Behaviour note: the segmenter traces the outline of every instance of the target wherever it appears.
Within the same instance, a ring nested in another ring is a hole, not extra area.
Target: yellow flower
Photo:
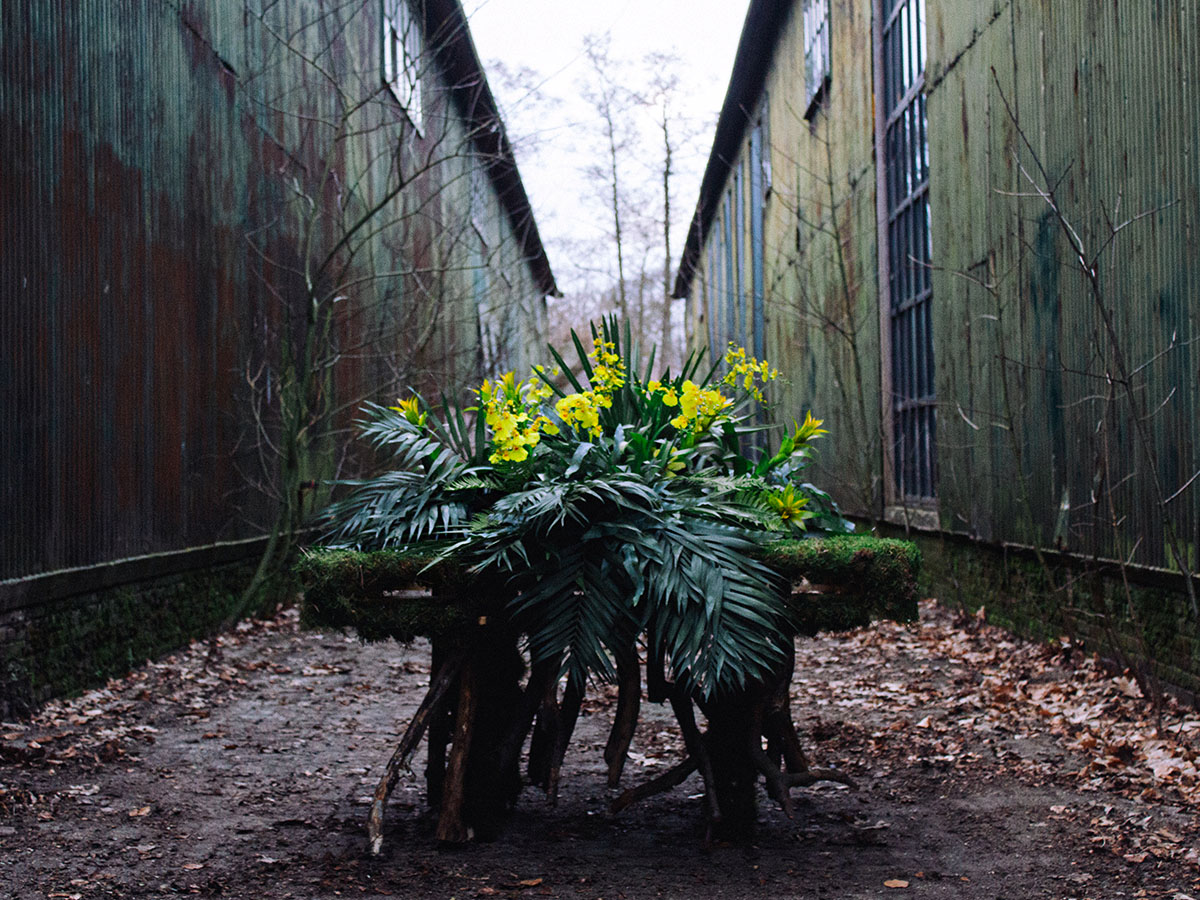
[[[592,392],[598,396],[610,395],[625,384],[627,375],[624,362],[619,355],[614,352],[615,344],[611,342],[604,342],[598,336],[593,343],[593,349],[589,356],[595,363],[592,368],[591,382]]]
[[[723,383],[730,386],[739,386],[760,403],[766,401],[761,387],[778,376],[778,371],[771,369],[767,362],[748,357],[744,348],[731,344],[724,357],[725,363],[731,367],[723,379]]]
[[[518,381],[512,372],[504,374],[494,382],[485,380],[478,390],[481,410],[491,434],[493,451],[489,456],[491,463],[519,462],[528,458],[530,449],[540,442],[541,432],[557,433],[557,428],[543,415],[537,414],[541,403],[551,392],[548,385],[539,378],[535,372],[528,381]]]
[[[690,380],[686,380],[682,387],[682,392],[679,398],[680,414],[670,421],[673,426],[681,430],[701,431],[709,427],[716,418],[732,403],[732,399],[726,397],[717,389],[702,389]]]
[[[820,419],[815,419],[810,411],[807,411],[804,423],[796,425],[796,429],[794,435],[794,440],[796,444],[801,444],[809,441],[821,435],[829,433],[828,431],[820,427],[824,420]]]
[[[796,496],[793,484],[788,484],[784,489],[766,494],[766,500],[771,509],[786,523],[794,524],[803,527],[803,520],[812,516],[811,512],[804,510],[809,498],[803,496]]]
[[[600,398],[591,391],[582,393],[569,395],[558,400],[555,407],[557,413],[564,422],[579,431],[588,431],[594,436],[598,436],[601,432],[599,421],[598,407],[603,405],[603,400],[607,399],[611,403],[609,398]]]
[[[406,399],[398,399],[398,405],[390,408],[403,414],[403,417],[412,424],[421,427],[425,424],[427,417],[427,413],[421,411],[419,407],[419,400],[416,396]]]

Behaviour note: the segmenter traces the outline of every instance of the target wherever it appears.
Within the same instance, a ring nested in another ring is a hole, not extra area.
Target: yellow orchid
[[[514,372],[505,373],[493,382],[486,379],[477,391],[487,427],[491,430],[493,450],[488,459],[493,463],[525,461],[529,456],[529,451],[540,442],[541,433],[558,434],[558,429],[546,416],[536,414],[541,404],[552,392],[535,370],[528,381],[518,381]]]
[[[611,405],[611,398],[603,398],[590,391],[561,397],[555,405],[556,412],[564,422],[579,431],[586,431],[597,438],[601,432],[598,409],[604,405],[604,399]]]
[[[729,386],[741,385],[742,389],[760,403],[765,402],[765,397],[761,389],[768,382],[778,377],[779,372],[771,368],[765,359],[761,361],[747,355],[745,348],[731,344],[724,357],[725,363],[731,367],[723,379],[723,383]]]
[[[712,423],[733,401],[721,393],[719,389],[703,389],[690,380],[685,380],[679,398],[680,414],[671,420],[671,424],[677,429],[698,432],[708,428]]]

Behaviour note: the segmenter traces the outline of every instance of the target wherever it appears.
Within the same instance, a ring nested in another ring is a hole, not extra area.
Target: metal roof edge
[[[680,260],[672,296],[682,298],[688,296],[704,239],[707,235],[720,194],[747,131],[775,57],[779,39],[792,11],[794,0],[751,0],[741,34],[728,87],[718,120],[712,148],[702,180],[699,196]]]
[[[471,140],[487,163],[487,171],[544,296],[562,297],[553,274],[498,106],[492,93],[468,27],[467,17],[459,0],[426,0],[425,13],[427,31],[442,69],[446,75],[452,95],[469,127]]]

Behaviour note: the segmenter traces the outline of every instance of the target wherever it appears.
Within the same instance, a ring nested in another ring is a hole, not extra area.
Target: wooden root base
[[[529,735],[528,781],[545,789],[551,805],[557,801],[562,765],[585,696],[582,686],[569,682],[559,697],[559,659],[535,663],[523,688],[520,683],[524,668],[514,633],[481,624],[461,640],[435,642],[430,686],[377,785],[367,821],[369,849],[375,855],[382,850],[384,805],[423,735],[428,741],[427,787],[429,804],[437,811],[436,839],[443,845],[458,845],[473,839],[494,840],[522,790],[518,759]],[[706,841],[746,842],[755,834],[757,778],[765,778],[767,791],[790,818],[793,814],[791,788],[829,780],[854,787],[850,778],[837,770],[811,767],[802,749],[792,717],[788,693],[795,660],[790,659],[768,680],[716,698],[695,697],[663,676],[660,661],[651,661],[646,683],[654,698],[670,702],[686,746],[686,757],[668,771],[619,795],[610,806],[613,813],[680,784],[695,770],[703,779]],[[610,787],[618,783],[629,752],[640,709],[642,679],[635,646],[631,641],[626,652],[616,653],[619,693],[613,722],[604,754]],[[703,732],[695,720],[697,705],[708,720]]]
[[[771,681],[747,686],[744,690],[711,699],[694,698],[671,684],[666,692],[683,735],[687,754],[678,765],[649,781],[623,792],[609,807],[614,814],[641,800],[677,786],[697,769],[704,783],[706,839],[742,843],[753,837],[756,824],[756,786],[759,775],[765,779],[768,795],[777,802],[790,819],[794,814],[790,789],[828,780],[855,788],[852,778],[835,769],[810,767],[803,752],[791,713],[788,692],[795,660],[790,658]],[[699,705],[709,722],[703,733],[697,726],[693,704]]]

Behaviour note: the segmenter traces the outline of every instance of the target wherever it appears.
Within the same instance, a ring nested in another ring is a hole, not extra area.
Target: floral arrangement
[[[504,584],[506,609],[526,637],[534,660],[555,659],[575,678],[612,676],[611,649],[637,636],[668,661],[673,677],[706,694],[742,685],[783,659],[793,633],[782,591],[772,571],[755,559],[762,543],[815,530],[850,530],[826,494],[801,479],[816,439],[826,433],[812,413],[783,433],[766,423],[768,387],[780,373],[735,346],[707,369],[700,353],[688,357],[677,375],[667,371],[653,379],[653,351],[644,366],[626,328],[610,320],[592,328],[590,346],[572,332],[578,365],[573,370],[556,348],[549,348],[554,367],[536,366],[523,381],[512,372],[478,386],[475,405],[464,408],[444,398],[438,410],[416,395],[389,407],[372,407],[363,434],[392,459],[390,469],[374,479],[349,483],[350,493],[328,510],[327,544],[365,549],[406,548],[430,542]]]

